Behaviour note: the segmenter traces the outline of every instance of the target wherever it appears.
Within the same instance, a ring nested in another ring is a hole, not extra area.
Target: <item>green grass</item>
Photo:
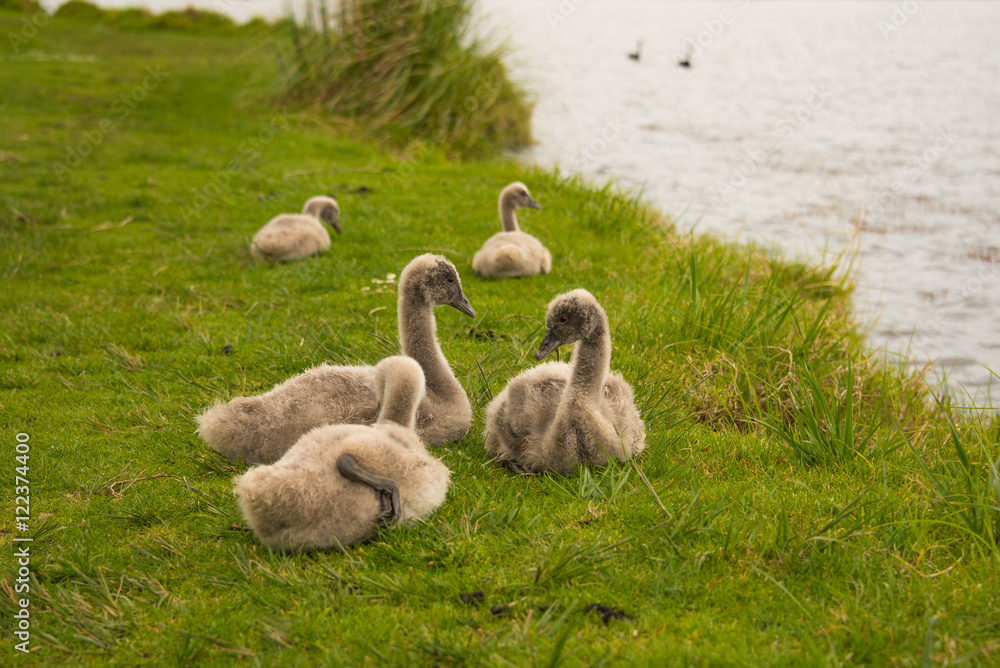
[[[919,378],[902,376],[865,349],[849,312],[850,293],[831,270],[786,263],[746,247],[675,234],[669,222],[631,197],[508,161],[457,163],[423,147],[391,154],[335,133],[320,116],[276,111],[260,102],[278,75],[271,47],[246,37],[123,32],[55,17],[30,39],[31,59],[0,45],[0,310],[0,423],[9,458],[0,472],[4,503],[0,627],[12,657],[17,568],[14,553],[15,434],[30,434],[31,632],[36,664],[440,665],[942,665],[995,665],[1000,648],[997,520],[998,428],[987,416],[966,419],[934,405]],[[477,319],[444,308],[437,310],[440,342],[477,411],[468,437],[436,452],[454,473],[448,501],[431,519],[347,550],[287,556],[261,549],[238,513],[230,479],[240,471],[197,440],[193,416],[216,399],[258,393],[318,362],[375,363],[395,336],[395,296],[382,280],[426,248],[445,253],[457,264]],[[649,431],[648,449],[638,461],[568,476],[516,477],[488,460],[483,449],[482,410],[512,375],[532,365],[547,302],[556,294],[580,286],[594,292],[610,315],[616,368],[632,383]],[[524,180],[544,209],[522,215],[524,227],[546,241],[555,258],[552,275],[529,280],[493,281],[474,278],[468,263],[482,241],[497,230],[495,199],[502,185]],[[344,233],[324,256],[284,266],[253,262],[246,248],[263,222],[318,193],[333,194],[342,205]],[[801,458],[782,435],[834,447],[835,457]],[[21,30],[23,15],[0,11],[3,32]],[[629,618],[604,621],[592,603],[625,610]],[[483,605],[464,604],[459,594],[483,589]]]
[[[14,11],[29,14],[34,14],[40,12],[44,13],[44,10],[36,0],[0,0],[0,10]]]

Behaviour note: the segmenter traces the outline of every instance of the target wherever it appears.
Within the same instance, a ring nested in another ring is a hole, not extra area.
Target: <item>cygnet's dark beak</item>
[[[339,212],[331,206],[324,211],[323,220],[329,224],[339,235],[342,231],[339,222]]]
[[[449,305],[466,315],[472,318],[476,318],[476,313],[463,292],[459,289],[458,294],[453,301],[448,304]]]
[[[528,199],[528,203],[526,205],[527,208],[533,208],[531,209],[541,210],[541,205],[531,197],[529,195]]]
[[[540,361],[557,349],[561,343],[560,337],[556,334],[554,326],[547,330],[539,349],[536,353],[535,356],[536,361]]]

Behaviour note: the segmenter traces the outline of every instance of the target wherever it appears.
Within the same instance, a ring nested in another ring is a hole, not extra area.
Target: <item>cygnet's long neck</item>
[[[418,362],[424,373],[427,393],[447,398],[461,394],[464,397],[464,391],[452,371],[439,346],[436,335],[436,324],[432,307],[414,285],[405,284],[400,287],[398,306],[399,334],[402,353]]]
[[[502,196],[499,203],[499,208],[502,227],[505,232],[514,232],[519,231],[518,223],[515,214],[515,206],[513,202],[513,198],[506,196]]]
[[[610,368],[611,342],[607,319],[602,313],[598,323],[590,336],[578,341],[574,349],[571,362],[572,368],[570,383],[567,389],[579,397],[600,400],[604,384]]]
[[[382,391],[380,399],[380,411],[376,422],[380,424],[388,422],[392,422],[409,429],[414,428],[418,403],[423,394],[419,380],[404,378],[386,384]]]

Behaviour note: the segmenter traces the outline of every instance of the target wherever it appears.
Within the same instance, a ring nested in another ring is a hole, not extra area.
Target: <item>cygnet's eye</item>
[[[454,278],[454,277],[449,276],[447,279],[448,283],[453,284],[455,279]]]
[[[567,316],[562,316],[560,319],[560,323],[565,324],[568,320]]]

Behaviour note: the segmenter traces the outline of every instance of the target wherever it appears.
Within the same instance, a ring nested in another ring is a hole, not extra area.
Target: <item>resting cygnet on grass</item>
[[[298,551],[344,546],[371,538],[378,526],[393,526],[430,515],[444,502],[451,474],[446,466],[429,454],[414,430],[417,406],[424,394],[424,377],[421,368],[411,357],[387,357],[375,367],[375,391],[381,410],[374,426],[330,425],[317,428],[302,436],[276,464],[256,466],[233,480],[241,511],[261,543],[275,550]]]
[[[625,462],[645,450],[645,427],[634,402],[631,386],[617,374],[610,372],[611,341],[607,316],[597,300],[586,290],[578,289],[558,296],[550,303],[546,317],[546,333],[535,358],[540,361],[560,346],[576,342],[570,363],[550,362],[529,369],[513,379],[487,407],[486,426],[486,449],[493,458],[504,462],[516,472],[531,473],[550,471],[565,475],[572,474],[579,466],[604,466],[610,457]]]
[[[341,230],[339,223],[340,210],[336,201],[332,198],[324,196],[310,198],[306,203],[302,214],[283,214],[275,217],[256,233],[251,244],[251,252],[255,257],[283,261],[291,261],[305,258],[324,251],[331,245],[330,237],[323,221],[340,234]]]
[[[531,208],[540,210],[541,206],[532,198],[527,188],[523,183],[515,182],[506,187],[501,193],[499,201],[500,215],[503,231],[492,236],[474,256],[472,266],[476,275],[497,278],[523,277],[549,273],[551,269],[551,253],[534,237],[520,231],[515,214],[516,208]]]
[[[370,366],[333,366],[322,363],[258,396],[237,398],[225,404],[218,402],[196,418],[199,425],[197,432],[212,448],[231,460],[252,463],[277,461],[299,437],[317,426],[342,423],[370,425],[375,421],[378,408],[375,389],[375,368]],[[460,439],[469,429],[472,417],[471,406],[464,389],[453,373],[438,344],[433,307],[440,305],[450,305],[470,317],[475,317],[475,312],[462,291],[459,275],[453,264],[441,256],[426,254],[413,259],[402,271],[398,287],[398,324],[402,355],[413,358],[420,366],[426,379],[426,394],[418,407],[416,430],[429,446],[437,446]]]

